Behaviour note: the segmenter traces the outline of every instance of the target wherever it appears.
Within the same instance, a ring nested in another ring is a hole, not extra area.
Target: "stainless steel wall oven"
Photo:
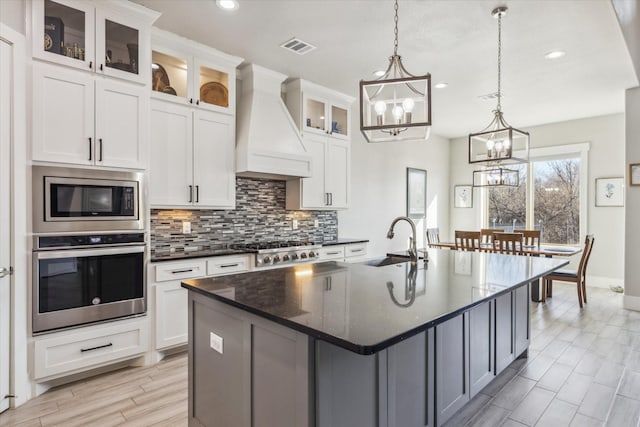
[[[32,318],[32,329],[35,333],[138,314],[146,313],[145,250],[145,233],[124,233],[120,234],[100,234],[53,236],[34,236],[33,267]]]

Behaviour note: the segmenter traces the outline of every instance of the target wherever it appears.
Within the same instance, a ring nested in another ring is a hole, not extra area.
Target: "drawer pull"
[[[106,344],[94,347],[88,348],[81,348],[80,351],[84,353],[85,352],[96,350],[113,346],[113,344],[111,343],[107,343],[109,344]]]
[[[192,267],[191,269],[187,269],[177,270],[171,271],[172,274],[186,273],[191,272],[193,271]]]
[[[364,250],[361,248],[359,249],[351,249],[350,251],[353,253],[357,252],[361,252]]]
[[[239,266],[238,262],[233,264],[226,264],[220,265],[220,268],[226,268],[235,267]]]
[[[337,251],[333,252],[327,252],[327,255],[336,255],[340,254],[340,251]]]

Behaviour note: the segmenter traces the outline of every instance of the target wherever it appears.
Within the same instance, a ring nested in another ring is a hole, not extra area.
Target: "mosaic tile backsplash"
[[[150,241],[152,257],[176,251],[193,250],[212,248],[223,248],[234,243],[263,242],[278,240],[301,240],[319,242],[336,240],[338,235],[337,211],[285,211],[286,181],[281,181],[236,177],[236,210],[174,210],[152,209],[150,221]],[[182,221],[191,221],[191,234],[182,234]],[[292,219],[298,220],[298,229],[292,230]],[[317,219],[318,227],[313,226]]]

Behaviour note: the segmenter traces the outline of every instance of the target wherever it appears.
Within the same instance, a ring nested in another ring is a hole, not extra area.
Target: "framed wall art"
[[[473,187],[470,185],[458,185],[454,187],[454,208],[473,208]]]
[[[407,168],[406,176],[407,184],[407,193],[406,197],[407,211],[407,215],[409,218],[420,219],[426,217],[426,170],[411,168]]]
[[[624,178],[596,178],[596,188],[595,207],[624,206]]]
[[[640,186],[640,163],[630,163],[629,165],[629,169],[628,173],[629,177],[629,185],[632,186]]]

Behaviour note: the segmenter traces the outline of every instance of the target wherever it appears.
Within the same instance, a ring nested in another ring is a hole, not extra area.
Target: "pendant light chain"
[[[394,3],[394,56],[397,56],[398,42],[398,4],[397,0],[395,0]]]
[[[503,12],[498,12],[498,93],[497,112],[501,112],[501,21]]]

